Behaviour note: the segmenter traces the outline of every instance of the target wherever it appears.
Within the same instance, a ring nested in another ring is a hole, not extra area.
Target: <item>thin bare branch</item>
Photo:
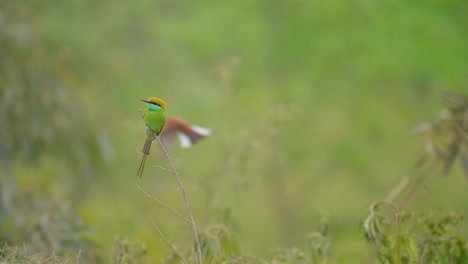
[[[79,264],[82,252],[82,251],[83,250],[79,249],[77,254],[75,256],[75,264]]]
[[[155,201],[161,204],[172,211],[173,212],[178,216],[184,220],[188,223],[191,224],[190,220],[189,220],[185,217],[170,206],[157,198],[151,195],[138,185],[137,186],[142,192]]]
[[[217,263],[216,260],[219,254],[220,256],[221,254],[221,246],[219,241],[217,239],[216,241],[216,247],[217,245],[216,251],[211,262],[212,264]]]
[[[170,164],[174,174],[176,178],[180,189],[182,193],[182,195],[190,217],[190,220],[194,237],[197,251],[198,259],[198,264],[202,264],[203,263],[203,259],[201,249],[197,228],[189,202],[186,195],[185,190],[182,183],[179,175],[175,168],[174,164],[173,163],[164,146],[160,140],[159,136],[155,136],[159,144]]]
[[[189,264],[188,263],[185,259],[177,250],[166,238],[162,233],[158,227],[154,220],[152,220],[152,222],[154,226],[160,235],[166,243],[180,258],[185,264]]]
[[[401,180],[390,192],[385,198],[384,200],[389,201],[395,201],[395,200],[405,188],[408,185],[409,181],[409,180],[408,176],[404,176]]]
[[[162,170],[164,170],[170,172],[171,174],[175,174],[174,173],[172,170],[165,168],[161,166],[151,166],[157,168],[158,168]]]
[[[458,124],[456,124],[455,127],[459,133],[463,138],[462,141],[463,139],[464,143],[468,142],[468,135],[464,129]]]

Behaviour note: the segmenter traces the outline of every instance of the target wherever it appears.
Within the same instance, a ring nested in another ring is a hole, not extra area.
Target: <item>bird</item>
[[[147,157],[150,151],[152,141],[160,134],[164,126],[166,118],[166,114],[165,113],[166,109],[166,105],[165,101],[157,97],[151,97],[146,100],[139,100],[147,104],[147,109],[143,115],[142,113],[142,118],[144,119],[146,127],[146,139],[142,151],[143,155],[137,175],[141,178]]]
[[[165,125],[160,134],[160,138],[163,144],[166,149],[170,148],[172,144],[176,137],[178,137],[182,148],[190,148],[200,140],[210,135],[212,130],[202,127],[188,124],[188,122],[181,118],[176,116],[171,116],[166,119]]]

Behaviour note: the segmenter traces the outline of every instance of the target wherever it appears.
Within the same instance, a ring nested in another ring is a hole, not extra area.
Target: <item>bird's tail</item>
[[[180,131],[179,133],[179,137],[181,145],[184,148],[189,148],[200,140],[210,135],[211,131],[210,129],[202,127],[191,125],[190,127],[190,131]]]
[[[145,165],[146,159],[149,154],[149,153],[151,146],[152,140],[148,140],[148,138],[145,142],[145,143],[141,152],[143,153],[142,161],[141,161],[139,169],[137,174],[141,179],[143,171]]]
[[[143,171],[145,164],[147,155],[143,154],[142,160],[140,164],[139,171],[138,169],[137,176],[139,176],[141,179]]]
[[[152,140],[148,140],[148,139],[146,140],[141,152],[145,155],[149,155],[150,150],[151,146]]]

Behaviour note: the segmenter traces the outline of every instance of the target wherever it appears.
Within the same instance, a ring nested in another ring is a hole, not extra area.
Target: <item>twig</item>
[[[137,186],[138,188],[149,197],[157,202],[161,204],[172,211],[181,218],[190,224],[191,224],[190,220],[189,220],[174,209],[167,204],[155,197],[154,197],[151,195],[138,185]]]
[[[409,180],[410,179],[406,176],[405,176],[401,179],[400,183],[397,184],[385,198],[384,200],[387,201],[394,201],[400,194],[408,184]]]
[[[185,259],[177,250],[166,238],[162,233],[158,227],[154,220],[152,220],[152,222],[154,226],[159,233],[160,235],[166,243],[181,259],[185,264],[189,264],[188,263]]]
[[[402,208],[406,206],[406,205],[412,197],[423,184],[430,173],[428,173],[434,170],[434,169],[437,165],[439,160],[435,160],[424,172],[419,175],[412,187],[406,194],[402,199],[400,202],[400,206],[398,207]]]
[[[171,173],[171,174],[175,174],[174,173],[172,170],[165,168],[161,166],[151,166],[154,167],[159,168],[159,169],[167,171]]]
[[[77,255],[75,255],[75,263],[78,264],[79,264],[82,252],[81,248],[80,250],[79,248]]]
[[[193,216],[187,197],[179,175],[175,168],[175,167],[171,159],[163,145],[160,140],[159,136],[155,136],[158,142],[166,157],[171,165],[173,172],[173,173],[176,177],[178,184],[183,196],[184,201],[186,205],[190,218],[190,220],[193,232],[196,245],[197,252],[198,258],[198,264],[202,264],[203,262],[202,254],[201,249],[200,243],[198,235],[197,227],[195,222]]]
[[[198,259],[198,264],[202,264],[203,262],[202,254],[196,224],[194,220],[192,212],[183,186],[179,175],[175,168],[175,167],[171,159],[159,138],[159,136],[155,136],[158,142],[166,157],[170,163],[172,168],[172,172],[176,177],[178,184],[183,196],[190,218],[190,221],[181,215],[164,203],[153,197],[149,195],[145,192],[148,196],[152,198],[161,203],[172,210],[178,215],[191,224],[196,244]],[[175,250],[165,238],[157,227],[153,220],[153,223],[164,239],[171,247]],[[144,118],[144,114],[142,112],[140,108],[139,111],[142,119]],[[176,252],[182,259],[186,263],[187,263],[181,256],[181,255]],[[159,168],[167,170],[167,169],[158,166]],[[140,190],[144,191],[138,186]]]
[[[211,262],[212,264],[216,263],[217,256],[220,255],[221,255],[221,248],[220,243],[217,239],[216,242],[216,244],[217,248],[215,253]]]

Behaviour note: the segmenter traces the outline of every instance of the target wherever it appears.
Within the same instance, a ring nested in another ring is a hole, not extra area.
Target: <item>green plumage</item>
[[[150,151],[152,141],[159,135],[164,126],[165,120],[166,119],[165,112],[165,102],[157,97],[152,97],[147,100],[141,100],[147,103],[148,108],[144,114],[144,118],[146,126],[146,139],[142,150],[143,156],[138,173],[137,175],[142,176],[143,170],[145,164],[146,158]]]
[[[146,140],[144,146],[142,150],[142,154],[149,155],[149,151],[151,146],[151,142],[155,139],[156,136],[158,136],[162,129],[164,125],[165,121],[165,113],[163,109],[161,108],[157,108],[159,109],[153,110],[148,109],[145,113],[144,119],[147,127],[146,132]]]
[[[165,114],[165,110],[161,107],[150,105],[145,113],[144,119],[147,127],[151,128],[158,136],[164,125],[166,117]]]

